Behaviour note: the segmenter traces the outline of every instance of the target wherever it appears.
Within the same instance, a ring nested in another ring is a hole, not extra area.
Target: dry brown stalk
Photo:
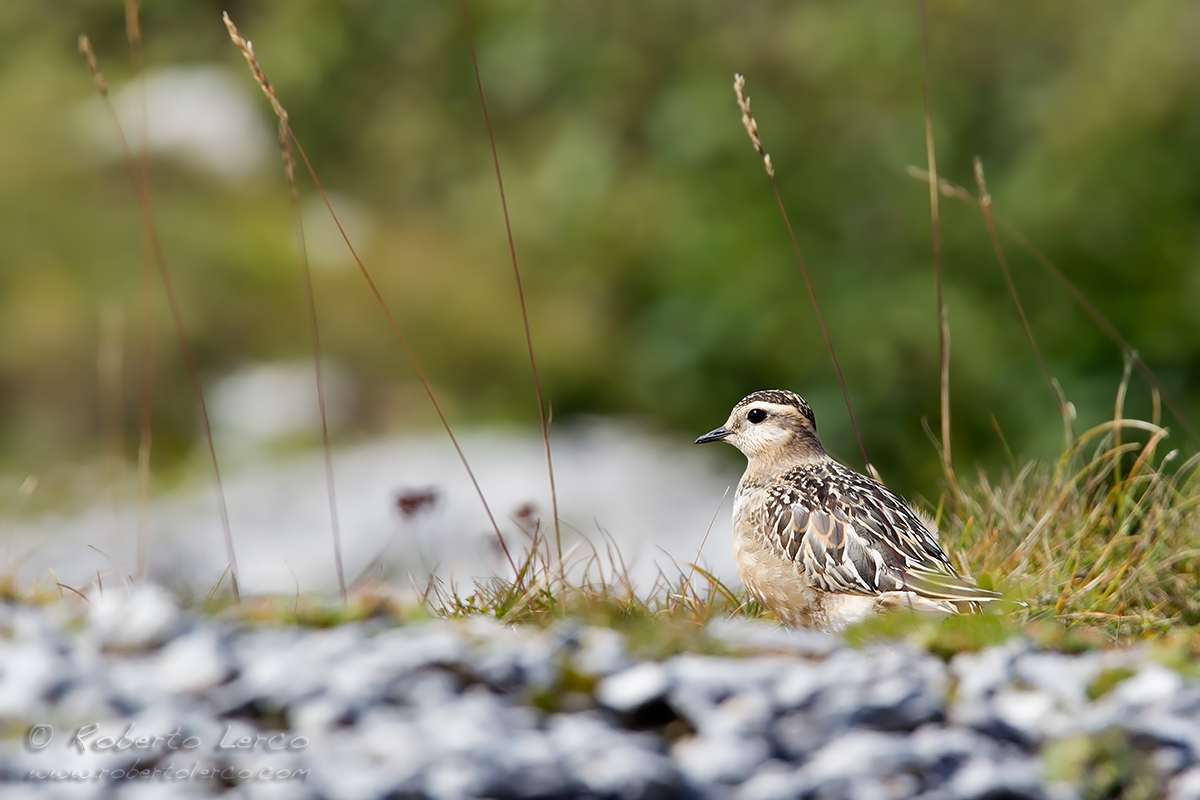
[[[763,159],[765,169],[768,176],[774,178],[774,171],[770,156],[764,149],[758,131],[757,123],[752,114],[750,100],[744,93],[745,81],[744,76],[740,74],[735,74],[734,87],[738,105],[742,113],[742,122],[749,136],[756,151]]]
[[[940,390],[942,455],[948,478],[952,486],[956,485],[952,459],[950,391],[949,383],[950,371],[950,336],[946,307],[944,302],[940,236],[940,215],[935,145],[932,122],[929,67],[928,27],[925,0],[918,0],[919,22],[921,37],[921,53],[924,123],[929,182],[932,254],[939,339]]]
[[[81,34],[78,38],[78,50],[84,58],[88,69],[92,76],[97,90],[101,96],[107,98],[109,93],[108,85],[99,69],[98,64],[91,46],[89,37],[85,34]]]
[[[143,265],[141,279],[142,336],[141,343],[141,382],[139,402],[139,439],[137,469],[138,497],[138,512],[136,558],[136,574],[139,580],[146,578],[146,570],[151,457],[153,438],[153,390],[155,329],[153,315],[153,296],[154,268],[153,243],[149,234],[153,220],[143,220]],[[138,81],[142,131],[140,152],[141,166],[141,191],[145,197],[145,206],[152,209],[151,193],[152,189],[149,153],[148,108],[138,5],[136,0],[126,0],[126,32],[130,47],[134,72]]]
[[[212,472],[233,594],[236,601],[240,603],[237,565],[228,513],[210,421],[189,339],[183,323],[182,314],[162,245],[155,226],[146,181],[139,180],[132,155],[119,118],[109,98],[108,86],[103,77],[87,36],[79,36],[79,51],[83,56],[115,128],[129,175],[140,207],[146,240],[151,251],[166,297],[197,410]]]
[[[865,468],[873,474],[874,470],[867,456],[863,439],[854,412],[840,365],[833,347],[831,338],[823,318],[807,268],[800,251],[796,237],[776,182],[772,163],[762,144],[757,123],[750,111],[750,100],[745,94],[745,79],[741,74],[735,74],[734,89],[744,126],[756,151],[763,159],[764,167],[793,248],[794,255],[799,266],[842,392],[845,404],[859,445]]]
[[[280,123],[281,140],[286,136],[285,171],[290,163],[291,145],[295,147],[344,242],[379,307],[404,351],[452,444],[481,502],[502,551],[515,574],[519,575],[520,571],[508,548],[492,511],[438,399],[407,338],[403,333],[386,303],[377,285],[349,238],[317,174],[300,141],[291,128],[288,114],[276,96],[273,86],[266,77],[250,42],[242,37],[227,13],[223,13],[223,19],[232,40],[242,53],[262,91],[266,94]]]
[[[295,176],[295,163],[291,145],[291,132],[288,114],[280,102],[259,63],[251,42],[242,38],[226,12],[222,17],[231,38],[243,54],[256,80],[268,98],[278,119],[278,139],[289,195],[305,292],[306,308],[311,339],[319,413],[321,424],[322,446],[334,557],[335,570],[339,593],[344,604],[347,599],[347,588],[344,571],[337,500],[327,416],[327,406],[322,359],[322,350],[311,271],[308,258],[298,191]]]
[[[1071,408],[1060,387],[1051,374],[1038,345],[1020,299],[1005,256],[996,232],[993,200],[987,189],[983,166],[980,158],[977,155],[974,159],[974,172],[979,194],[979,203],[995,256],[1026,337],[1036,358],[1040,370],[1058,404],[1064,425],[1065,447],[1069,447],[1072,434],[1072,416]]]
[[[1162,382],[1112,323],[1069,277],[1039,248],[1021,232],[1001,216],[993,214],[996,226],[1007,235],[1066,291],[1122,353],[1131,355],[1135,367],[1159,395],[1185,430],[1193,439],[1200,440],[1200,434],[1175,399]],[[938,179],[937,184],[941,195],[973,205],[979,205],[980,201],[963,187],[943,179]],[[929,181],[929,171],[911,165],[906,168],[907,175],[923,182]]]
[[[548,475],[557,556],[561,567],[563,556],[557,493],[549,436],[549,422],[532,337],[527,307],[497,149],[480,70],[478,56],[470,21],[466,0],[460,0],[481,105],[488,137],[504,220],[514,278],[538,409]]]

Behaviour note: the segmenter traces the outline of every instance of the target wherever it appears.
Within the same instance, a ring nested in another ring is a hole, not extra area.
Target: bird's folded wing
[[[979,588],[970,581],[956,575],[930,532],[908,511],[913,520],[891,518],[895,510],[864,505],[858,497],[853,505],[837,500],[817,509],[800,502],[793,503],[790,523],[781,533],[781,544],[792,559],[802,565],[810,579],[816,586],[830,592],[864,595],[873,595],[891,591],[908,591],[933,599],[958,600],[987,600],[999,595]]]
[[[861,532],[858,527],[842,513],[809,508],[797,502],[792,508],[791,524],[785,534],[788,539],[785,546],[796,562],[802,565],[810,579],[819,588],[832,592],[869,595],[892,590],[893,554],[877,546]]]

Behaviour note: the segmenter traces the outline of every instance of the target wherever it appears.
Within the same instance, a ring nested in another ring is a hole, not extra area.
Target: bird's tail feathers
[[[981,588],[968,579],[938,571],[917,569],[906,571],[904,577],[905,588],[917,594],[931,599],[967,602],[984,602],[1002,599],[1002,595],[997,592]]]

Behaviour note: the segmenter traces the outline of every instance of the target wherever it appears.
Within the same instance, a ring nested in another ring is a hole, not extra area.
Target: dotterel
[[[736,489],[733,512],[735,564],[749,593],[785,623],[837,631],[878,611],[902,607],[948,613],[977,608],[978,603],[1000,597],[959,576],[938,543],[935,526],[879,481],[856,472],[829,457],[818,437],[814,412],[803,398],[787,390],[770,390],[751,393],[736,405],[724,425],[696,439],[697,444],[726,440],[747,456],[748,466]]]

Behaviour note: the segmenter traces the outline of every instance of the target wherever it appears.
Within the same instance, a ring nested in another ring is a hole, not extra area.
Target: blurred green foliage
[[[933,493],[941,470],[921,422],[938,427],[938,362],[927,187],[905,173],[925,163],[919,21],[914,3],[663,1],[652,3],[470,3],[541,368],[556,424],[582,413],[637,415],[682,440],[720,424],[732,403],[751,390],[776,386],[797,389],[813,403],[829,450],[857,466],[857,447],[782,221],[733,102],[732,75],[743,74],[875,464],[900,490]],[[971,187],[971,157],[982,156],[998,212],[1037,243],[1117,325],[1194,417],[1200,406],[1200,27],[1195,3],[970,3],[936,0],[928,5],[933,118],[941,175]],[[325,185],[364,209],[374,225],[362,253],[458,425],[537,421],[502,218],[459,5],[360,0],[148,0],[141,12],[148,70],[218,64],[246,88],[269,140],[275,121],[219,20],[226,9],[256,49]],[[81,109],[95,94],[75,47],[77,33],[88,32],[114,90],[132,78],[120,0],[22,1],[0,5],[0,448],[7,468],[29,472],[100,451],[105,401],[123,408],[125,451],[136,446],[142,242],[138,209],[123,164],[92,155]],[[231,183],[166,157],[154,158],[154,213],[206,382],[247,362],[308,357],[309,342],[286,188],[273,152],[259,170]],[[1015,317],[977,210],[943,198],[941,231],[953,352],[951,369],[956,461],[996,464],[1004,451],[992,420],[1019,456],[1056,454],[1062,422]],[[436,422],[395,340],[353,266],[315,273],[326,350],[351,369],[363,388],[354,431],[368,433]],[[1042,350],[1085,425],[1110,417],[1122,356],[1062,291],[1008,240],[1006,252]],[[156,458],[166,464],[194,447],[195,415],[161,290],[155,284]],[[96,367],[103,314],[123,321],[123,393],[105,399]],[[1149,414],[1149,393],[1136,382],[1128,413]]]

